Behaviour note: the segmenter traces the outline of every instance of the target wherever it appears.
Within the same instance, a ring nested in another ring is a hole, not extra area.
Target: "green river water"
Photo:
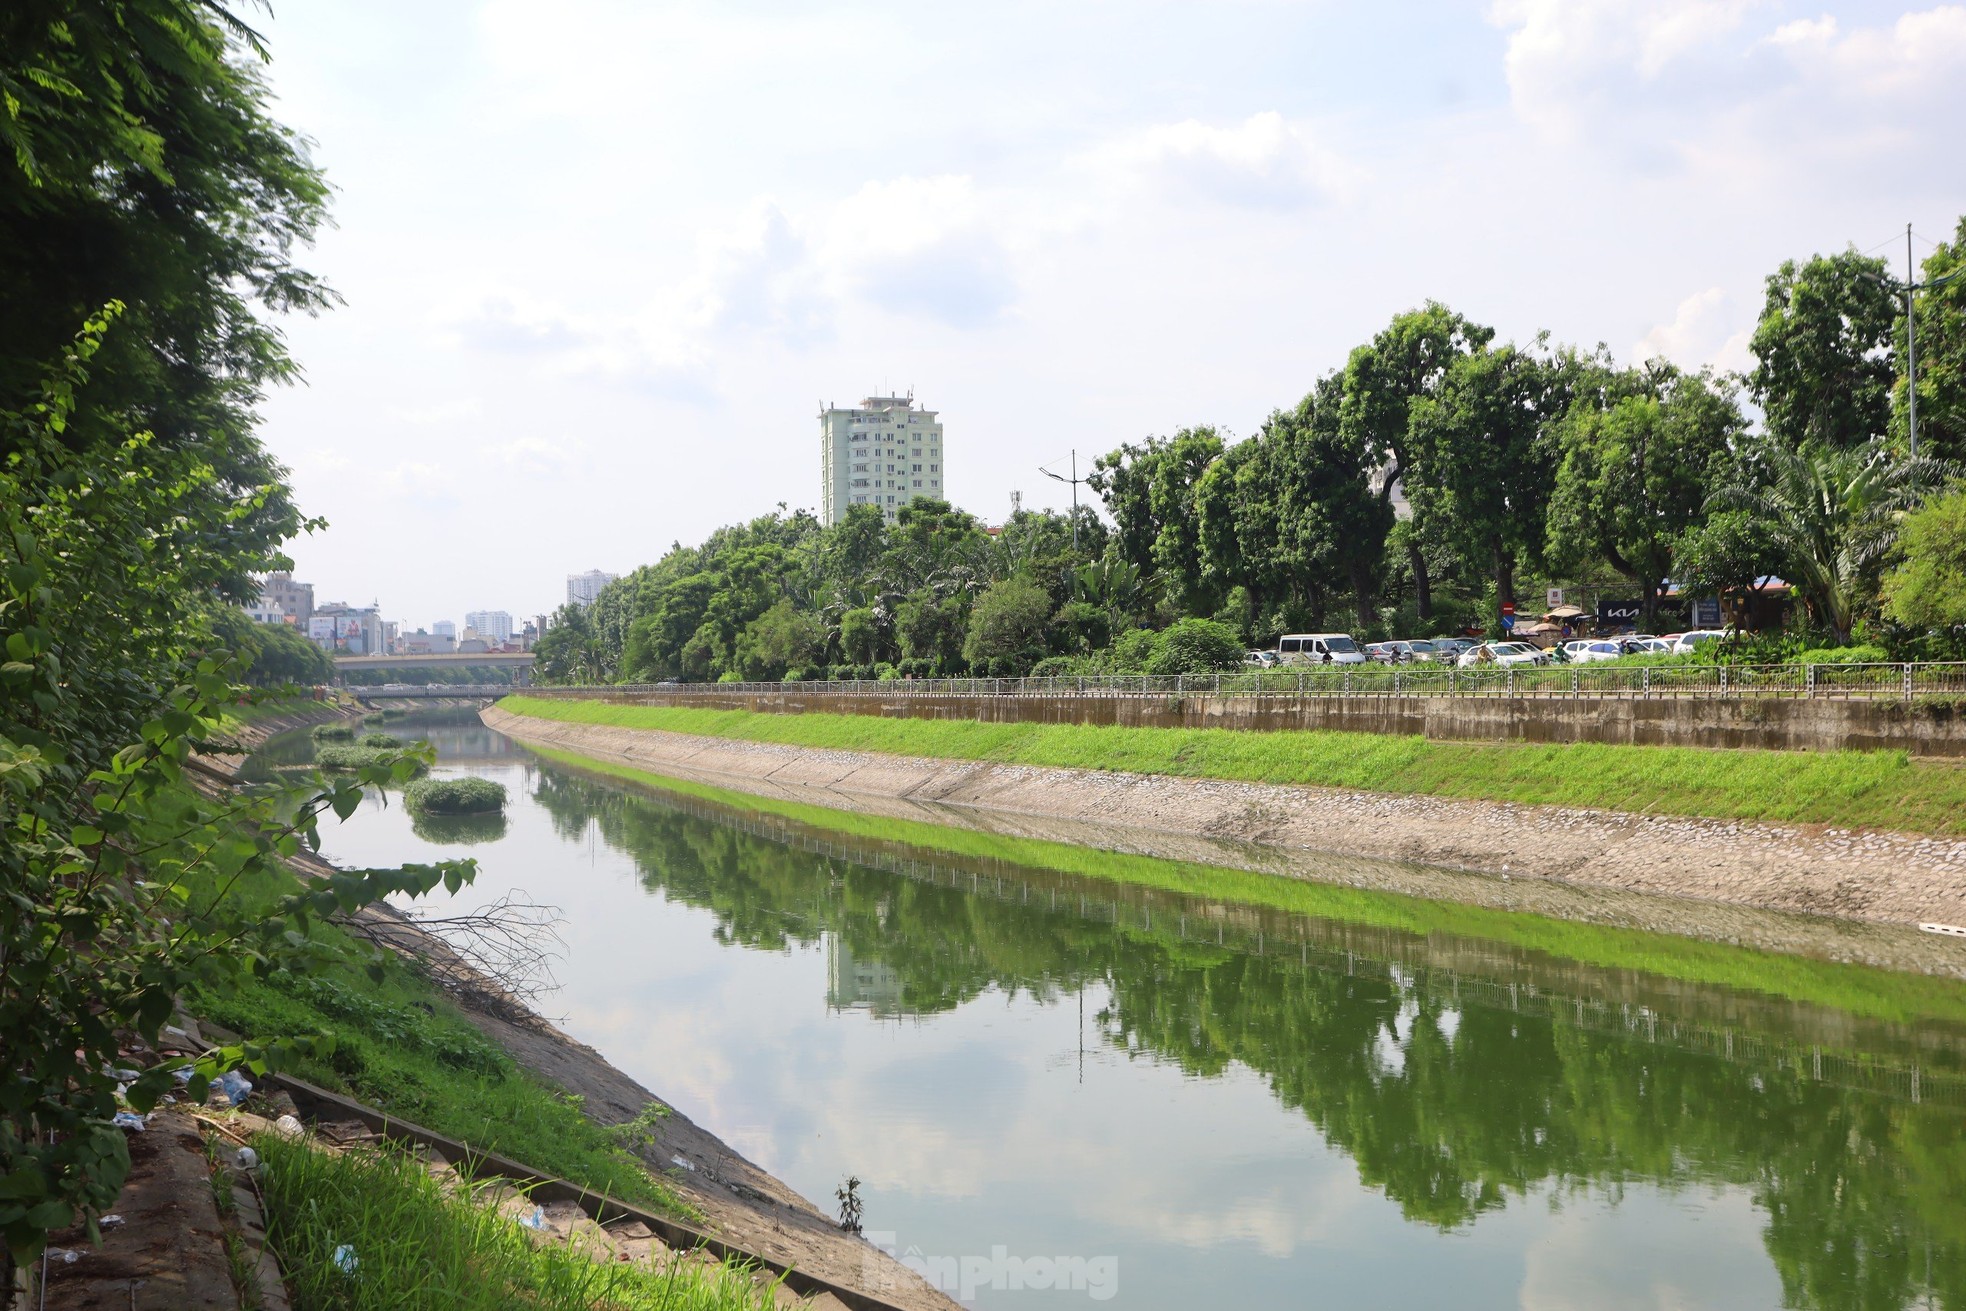
[[[1950,981],[1778,958],[1679,939],[1517,919],[1360,892],[1315,913],[1235,899],[1250,879],[1104,855],[1023,845],[634,783],[538,756],[478,724],[448,717],[390,725],[436,742],[440,774],[472,773],[505,782],[513,799],[503,820],[429,825],[378,799],[324,837],[324,855],[350,866],[471,854],[483,867],[472,901],[519,888],[561,909],[564,950],[547,1012],[630,1074],[817,1203],[857,1175],[868,1234],[978,1306],[1453,1308],[1966,1308],[1966,987]],[[304,758],[305,740],[288,739],[270,754]]]

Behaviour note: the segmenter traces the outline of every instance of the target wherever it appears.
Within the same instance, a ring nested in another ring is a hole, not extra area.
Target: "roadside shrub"
[[[1084,656],[1061,655],[1049,657],[1038,662],[1031,670],[1032,677],[1074,677],[1096,672]]]
[[[507,796],[505,786],[492,780],[476,777],[421,779],[407,787],[404,794],[405,805],[413,811],[436,815],[478,815],[503,811]]]
[[[1242,667],[1245,653],[1238,634],[1228,626],[1211,620],[1189,618],[1179,621],[1161,633],[1145,668],[1147,674],[1165,676],[1235,670]]]
[[[1156,653],[1160,635],[1148,629],[1132,629],[1120,635],[1106,654],[1105,663],[1108,672],[1121,673],[1143,672]]]

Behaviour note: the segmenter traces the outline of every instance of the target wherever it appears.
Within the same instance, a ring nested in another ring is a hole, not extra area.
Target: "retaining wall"
[[[1945,703],[1773,697],[1738,698],[1505,696],[1116,694],[945,694],[799,691],[796,683],[771,692],[720,692],[694,687],[686,694],[602,695],[605,701],[783,713],[827,713],[1005,722],[1080,723],[1159,727],[1208,727],[1274,731],[1316,729],[1423,736],[1434,740],[1568,742],[1791,750],[1902,749],[1915,755],[1966,758],[1966,716]],[[528,689],[528,695],[553,695],[550,689]]]

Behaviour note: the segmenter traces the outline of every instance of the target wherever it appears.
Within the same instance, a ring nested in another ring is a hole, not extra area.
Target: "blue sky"
[[[1783,259],[1855,245],[1901,256],[1907,220],[1923,253],[1966,213],[1966,6],[1811,5],[1772,0],[1507,0],[1484,4],[1207,3],[663,5],[611,0],[283,4],[267,22],[280,115],[308,135],[337,189],[336,224],[310,256],[348,304],[289,332],[310,382],[269,402],[266,438],[293,470],[304,507],[332,524],[292,550],[320,599],[374,600],[413,625],[488,607],[529,615],[558,604],[569,571],[625,570],[774,504],[818,504],[817,407],[907,386],[945,417],[952,498],[993,522],[1018,488],[1032,505],[1064,502],[1037,466],[1196,422],[1249,434],[1400,310],[1435,297],[1519,340],[1541,330],[1633,360],[1660,353],[1690,366],[1742,367],[1763,278]]]

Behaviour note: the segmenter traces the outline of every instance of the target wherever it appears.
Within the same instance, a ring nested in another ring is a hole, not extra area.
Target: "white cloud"
[[[1966,7],[1954,5],[1904,14],[1888,27],[1860,28],[1846,33],[1833,15],[1786,24],[1770,35],[1765,44],[1783,55],[1802,79],[1832,88],[1839,97],[1855,99],[1911,99],[1957,90],[1957,81],[1966,71]]]
[[[1754,363],[1747,346],[1753,331],[1752,313],[1717,285],[1684,297],[1678,304],[1672,321],[1655,324],[1632,349],[1631,358],[1635,363],[1663,357],[1685,369],[1696,370],[1709,365],[1721,371],[1745,371]]]
[[[1604,0],[1585,4],[1570,0],[1498,0],[1490,9],[1490,21],[1510,31],[1505,67],[1512,102],[1519,116],[1543,130],[1564,138],[1582,133],[1596,118],[1667,82],[1674,82],[1676,95],[1686,89],[1678,75],[1704,63],[1720,40],[1734,33],[1761,0]]]
[[[973,179],[965,175],[942,175],[923,178],[905,177],[867,184],[839,204],[831,215],[821,256],[833,286],[890,312],[932,319],[957,327],[979,326],[998,317],[1015,301],[1017,289],[1011,258],[1001,237],[1001,216],[993,215]]]
[[[1497,0],[1489,19],[1509,32],[1506,71],[1514,113],[1548,139],[1609,151],[1625,162],[1692,165],[1721,180],[1758,185],[1781,175],[1808,180],[1830,156],[1890,167],[1889,154],[1920,139],[1919,115],[1936,120],[1966,112],[1966,7],[1952,5],[1905,13],[1884,26],[1847,27],[1834,16],[1757,22],[1770,0],[1616,0],[1582,5],[1563,0]]]
[[[1294,208],[1344,198],[1352,190],[1359,171],[1307,129],[1273,110],[1257,113],[1236,125],[1223,127],[1192,120],[1154,126],[1099,147],[1090,157],[1095,166],[1123,181],[1143,181],[1172,197],[1204,199],[1228,205],[1268,208]]]

